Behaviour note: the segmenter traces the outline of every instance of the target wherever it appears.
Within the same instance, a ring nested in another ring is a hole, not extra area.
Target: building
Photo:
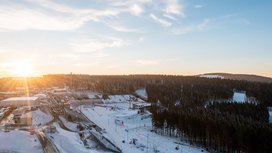
[[[5,98],[13,97],[17,96],[17,93],[15,92],[0,92],[0,99],[7,99]]]
[[[130,108],[135,109],[141,109],[147,107],[152,105],[150,103],[142,102],[131,102],[130,104]]]
[[[233,96],[232,101],[234,102],[241,103],[245,103],[247,100],[246,91],[233,90],[235,91],[233,91]]]
[[[16,125],[25,126],[31,126],[32,124],[32,113],[27,111],[30,111],[30,108],[29,107],[21,107],[17,109],[12,112],[13,116],[14,116],[13,118],[14,122]],[[27,112],[29,113],[26,113]]]
[[[21,109],[17,109],[12,112],[12,113],[14,117],[13,117],[15,121],[15,122],[20,119],[20,118],[25,111],[25,109],[19,108]]]
[[[64,88],[56,87],[52,87],[51,93],[58,94],[66,94],[68,92],[68,88],[66,85]]]
[[[10,98],[0,101],[0,107],[10,107],[8,106],[15,107],[28,106],[35,107],[39,106],[40,102],[39,103],[39,98],[37,97],[14,97]]]
[[[47,99],[47,95],[46,94],[38,93],[40,94],[36,94],[32,97],[38,97],[40,101],[41,100],[46,100]]]

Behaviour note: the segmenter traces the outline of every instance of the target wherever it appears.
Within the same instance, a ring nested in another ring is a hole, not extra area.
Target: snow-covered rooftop
[[[0,94],[16,94],[16,92],[6,91],[8,92],[0,92]]]
[[[35,101],[39,98],[37,97],[14,97],[10,98],[3,100],[3,102],[16,101]]]
[[[46,98],[47,96],[47,95],[40,93],[33,96],[33,97]]]
[[[234,92],[233,97],[233,101],[236,102],[245,102],[247,97],[245,92]]]

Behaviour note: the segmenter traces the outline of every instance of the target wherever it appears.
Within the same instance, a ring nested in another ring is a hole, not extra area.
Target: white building
[[[11,98],[10,98],[0,101],[0,107],[6,107],[11,106],[15,107],[26,106],[30,106],[34,107],[39,105],[39,101],[38,99],[40,98],[36,97],[13,97]]]
[[[37,97],[41,100],[46,100],[47,96],[47,95],[40,93],[38,94],[36,94],[32,97]]]
[[[234,91],[232,100],[235,102],[240,103],[242,103],[246,102],[247,98],[246,93],[245,91]]]

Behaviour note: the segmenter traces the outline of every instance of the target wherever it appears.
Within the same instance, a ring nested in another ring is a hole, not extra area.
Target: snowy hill
[[[246,74],[238,74],[222,73],[207,73],[205,74],[197,75],[197,77],[201,77],[202,76],[210,78],[218,76],[223,78],[226,79],[239,80],[252,81],[257,82],[272,83],[272,78],[262,76]]]
[[[199,77],[212,79],[215,78],[224,79],[224,77],[220,75],[200,75]]]
[[[147,93],[145,88],[142,88],[137,90],[136,89],[135,94],[144,99],[147,99],[148,97]]]
[[[144,152],[156,153],[160,152],[161,153],[207,153],[204,148],[193,146],[185,142],[181,141],[177,138],[165,136],[160,135],[152,131],[152,119],[149,112],[142,114],[138,114],[138,110],[129,109],[129,102],[125,103],[105,104],[103,107],[97,106],[91,108],[83,107],[80,109],[83,114],[93,122],[104,130],[103,133],[103,137],[107,138],[107,139],[112,141],[116,145],[125,153],[146,153]],[[114,106],[120,109],[109,109]],[[180,149],[176,149],[177,146]]]

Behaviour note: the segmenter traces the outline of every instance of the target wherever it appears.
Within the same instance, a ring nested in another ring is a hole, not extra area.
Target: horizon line
[[[268,76],[256,74],[238,73],[219,72],[214,72],[200,73],[191,75],[173,74],[154,73],[140,73],[122,74],[94,74],[78,73],[74,73],[70,72],[72,73],[50,73],[38,75],[26,76],[6,76],[0,77],[0,79],[7,78],[37,78],[42,77],[48,75],[81,75],[98,76],[125,76],[138,75],[142,75],[159,76],[191,76],[208,75],[222,74],[229,75],[241,75],[254,76],[263,77],[267,78],[272,79],[272,76]]]

